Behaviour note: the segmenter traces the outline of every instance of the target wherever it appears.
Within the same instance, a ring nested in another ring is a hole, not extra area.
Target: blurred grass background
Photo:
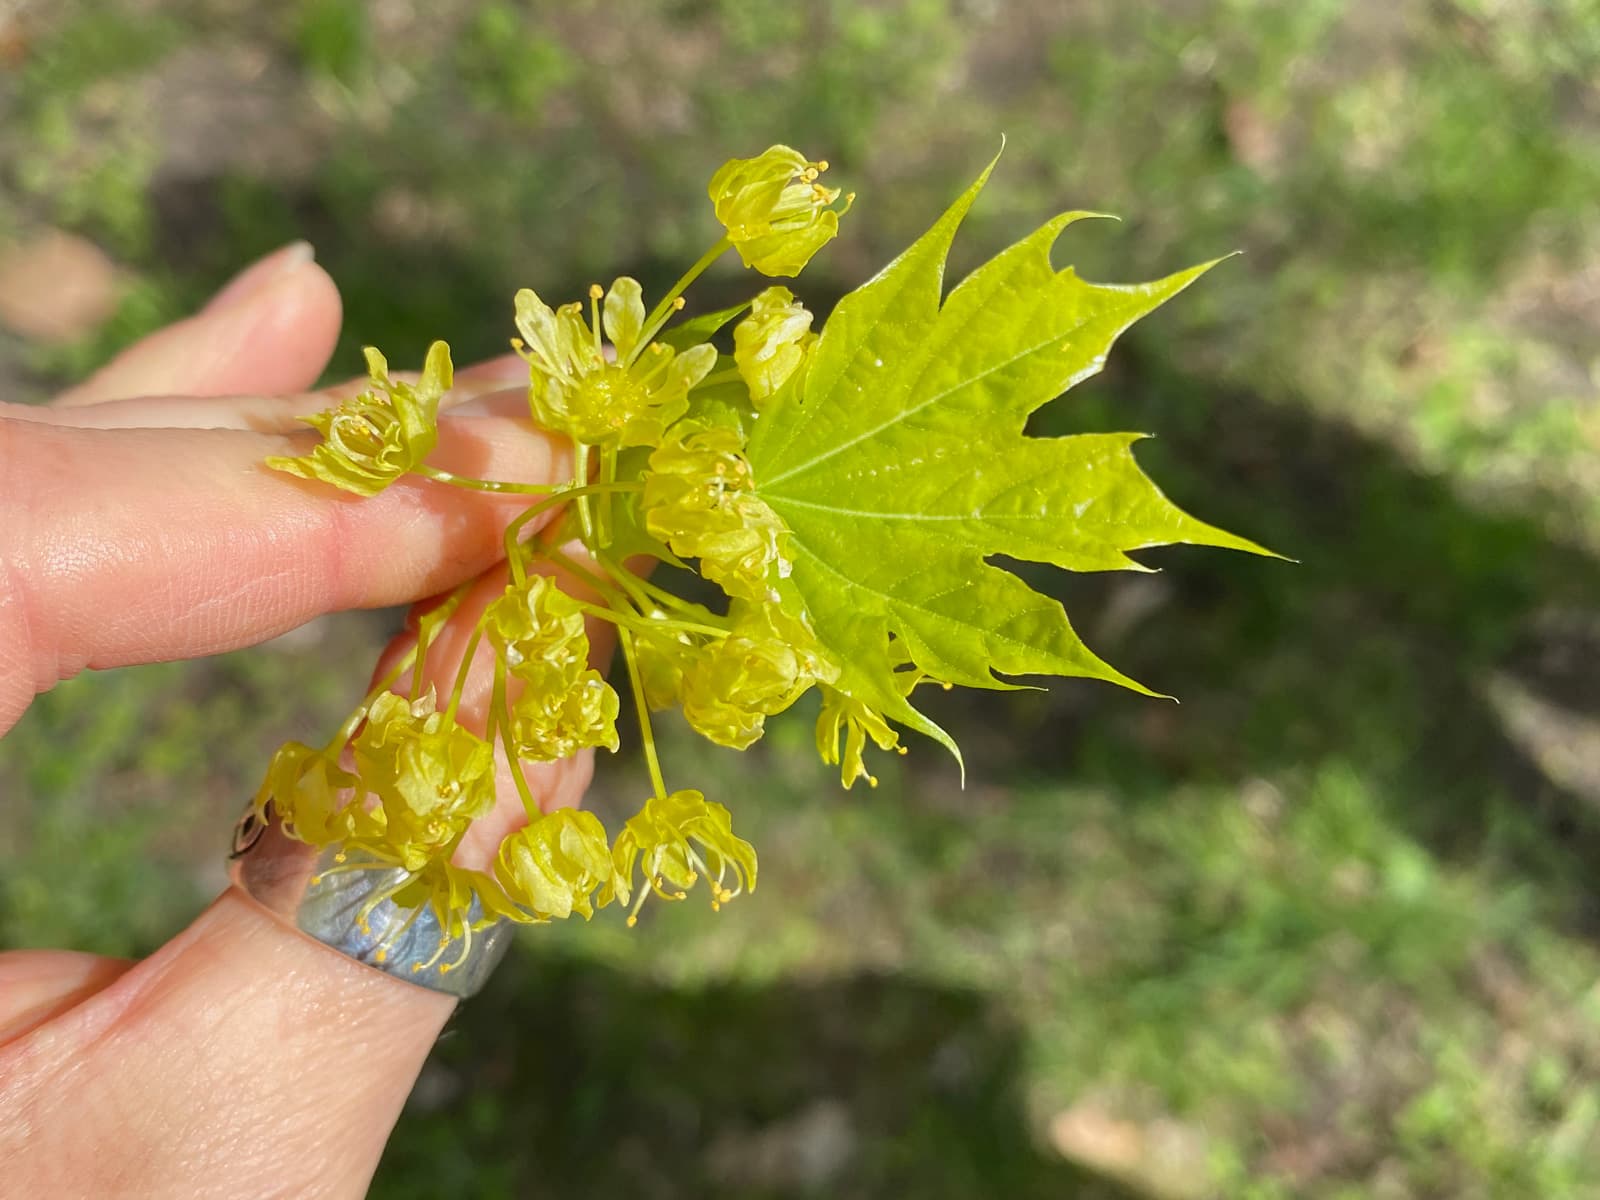
[[[24,248],[60,230],[93,244],[113,274],[105,318],[45,334],[0,330],[0,388],[37,400],[134,337],[188,311],[250,257],[305,235],[344,291],[348,323],[334,373],[353,373],[363,341],[406,363],[441,336],[466,360],[504,348],[515,286],[563,297],[623,271],[660,287],[713,236],[702,185],[718,161],[783,139],[830,160],[859,203],[799,289],[820,310],[917,235],[1008,135],[1007,155],[956,248],[956,273],[1070,206],[1120,212],[1125,223],[1075,228],[1057,253],[1095,279],[1140,280],[1237,248],[1246,251],[1131,333],[1102,375],[1048,410],[1039,431],[1151,429],[1142,460],[1180,504],[1303,560],[1296,566],[1179,549],[1149,556],[1160,576],[1040,578],[1112,662],[1184,701],[1178,708],[1086,683],[941,703],[969,750],[969,787],[931,743],[879,768],[883,787],[844,793],[814,760],[805,712],[742,757],[667,731],[670,772],[729,802],[764,855],[761,892],[713,918],[699,905],[655,906],[635,932],[612,920],[536,932],[440,1043],[389,1149],[375,1196],[589,1196],[1574,1197],[1600,1194],[1600,432],[1600,4],[1593,0],[1034,0],[542,2],[495,0],[105,0],[0,6],[0,244]],[[42,698],[0,749],[0,943],[144,953],[178,929],[221,881],[220,845],[275,743],[327,731],[356,697],[393,614],[356,614],[223,659],[83,677]],[[596,804],[612,815],[642,792],[638,762],[603,762]],[[706,306],[750,282],[728,267],[699,289]]]

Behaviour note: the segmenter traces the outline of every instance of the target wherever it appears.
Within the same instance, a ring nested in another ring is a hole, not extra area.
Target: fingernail
[[[314,260],[315,252],[310,243],[304,240],[297,240],[267,255],[242,271],[213,296],[203,311],[210,312],[235,305],[249,298],[287,272]]]

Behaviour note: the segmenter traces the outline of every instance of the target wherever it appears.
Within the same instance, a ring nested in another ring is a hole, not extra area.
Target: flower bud
[[[770,287],[756,296],[750,314],[736,325],[733,332],[735,364],[748,388],[752,404],[758,411],[801,367],[818,337],[809,331],[813,316],[785,287]]]

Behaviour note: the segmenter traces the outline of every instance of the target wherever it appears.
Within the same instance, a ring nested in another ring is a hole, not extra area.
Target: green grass
[[[440,1045],[380,1174],[374,1194],[1265,1197],[1580,1197],[1600,1189],[1595,798],[1556,776],[1492,697],[1498,678],[1593,726],[1600,522],[1592,289],[1600,147],[1591,86],[1600,69],[1595,0],[1031,5],[661,3],[625,20],[596,4],[443,3],[413,21],[346,0],[315,0],[233,16],[217,3],[181,0],[155,22],[123,2],[45,17],[0,125],[0,233],[53,223],[84,231],[119,256],[132,285],[108,329],[65,349],[7,349],[40,391],[191,306],[248,256],[305,234],[344,289],[348,323],[334,372],[352,371],[367,340],[401,364],[444,335],[464,359],[502,348],[515,286],[558,298],[623,270],[659,286],[706,241],[703,180],[721,158],[785,139],[828,158],[859,204],[798,289],[820,308],[899,250],[1008,137],[1003,163],[956,251],[966,267],[1064,207],[1096,207],[1126,220],[1072,231],[1057,254],[1096,279],[1146,278],[1236,248],[1245,250],[1128,338],[1105,375],[1046,412],[1038,430],[1151,429],[1140,459],[1185,507],[1300,559],[1293,565],[1171,550],[1159,576],[1036,578],[1061,596],[1096,649],[1182,706],[1067,682],[1041,693],[940,699],[969,756],[969,789],[931,743],[848,794],[814,760],[805,714],[786,719],[749,755],[715,752],[668,728],[668,771],[730,803],[764,857],[760,892],[714,917],[695,903],[656,909],[631,933],[615,920],[537,931]],[[84,677],[41,699],[0,751],[0,942],[142,953],[177,929],[221,878],[217,852],[275,741],[328,728],[361,685],[384,624],[355,616],[293,641],[209,662]],[[165,172],[167,114],[150,96],[209,98],[194,62],[244,46],[264,63],[255,123],[179,179]],[[644,787],[639,763],[603,762],[595,803],[619,816]],[[1088,1115],[1103,1136],[1058,1145],[1062,1114]],[[252,133],[270,130],[297,152],[252,156]],[[696,301],[712,308],[737,279],[714,274]]]

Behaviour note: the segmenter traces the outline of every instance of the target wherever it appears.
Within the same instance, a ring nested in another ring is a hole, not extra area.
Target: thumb
[[[57,398],[57,406],[70,407],[135,396],[208,396],[285,393],[306,390],[316,381],[330,358],[340,329],[341,305],[336,285],[314,261],[310,244],[296,241],[253,264],[222,289],[200,313],[156,332],[129,347],[88,380]]]
[[[296,933],[235,891],[228,891],[178,937],[83,1002],[0,1048],[0,1160],[7,1164],[7,1187],[20,1195],[173,1196],[362,1196],[428,1050],[454,1008],[452,997],[386,976]]]

